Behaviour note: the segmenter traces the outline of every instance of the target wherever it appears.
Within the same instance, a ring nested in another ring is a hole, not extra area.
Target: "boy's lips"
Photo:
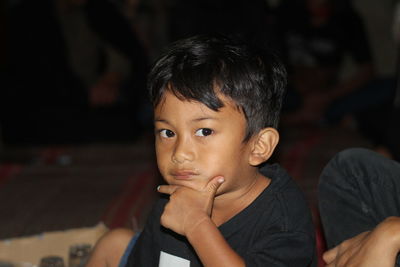
[[[177,170],[179,171],[174,171],[170,173],[175,179],[182,180],[186,180],[198,175],[199,174],[193,171],[187,170]]]

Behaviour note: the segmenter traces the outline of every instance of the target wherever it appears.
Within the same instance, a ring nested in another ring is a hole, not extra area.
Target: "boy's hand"
[[[335,266],[341,267],[348,266],[353,266],[370,267],[368,266],[394,267],[396,256],[400,249],[399,241],[400,243],[400,218],[390,217],[378,225],[374,230],[365,232],[343,242],[334,248],[324,253],[323,258],[327,264],[326,267]]]
[[[91,106],[106,106],[113,105],[118,100],[119,94],[119,87],[121,80],[120,74],[115,72],[110,72],[105,74],[98,80],[96,84],[89,88],[89,100]]]
[[[161,217],[161,224],[165,227],[170,229],[177,233],[185,236],[195,229],[199,224],[206,220],[209,220],[211,215],[215,194],[220,186],[224,181],[224,177],[218,176],[210,180],[206,186],[200,191],[183,186],[169,185],[163,185],[158,188],[158,192],[170,195],[170,199],[164,209],[164,211]]]

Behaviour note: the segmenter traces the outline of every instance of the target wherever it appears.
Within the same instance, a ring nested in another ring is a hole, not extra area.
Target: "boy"
[[[154,108],[157,162],[160,172],[168,185],[160,185],[157,190],[165,196],[158,201],[149,217],[146,225],[135,245],[130,240],[132,234],[124,230],[112,231],[98,243],[88,266],[108,265],[135,266],[307,266],[313,265],[314,251],[314,232],[310,214],[303,197],[298,188],[282,168],[277,165],[267,165],[260,167],[272,154],[279,139],[277,127],[286,80],[286,72],[281,63],[271,54],[251,47],[223,36],[197,36],[174,43],[154,66],[149,76],[149,89]],[[129,243],[120,263],[122,249]]]

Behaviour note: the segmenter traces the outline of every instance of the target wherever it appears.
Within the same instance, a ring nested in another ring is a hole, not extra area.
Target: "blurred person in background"
[[[289,125],[307,124],[312,125],[337,123],[349,118],[357,120],[362,113],[371,110],[376,110],[386,106],[390,101],[393,94],[394,84],[392,79],[381,79],[376,77],[371,51],[363,20],[352,6],[351,1],[343,0],[298,0],[294,1],[283,1],[280,7],[278,27],[279,43],[289,68],[290,82],[284,121]],[[349,74],[342,76],[344,63],[349,57],[352,61],[355,69]]]
[[[128,139],[141,132],[139,120],[139,107],[145,99],[145,77],[148,65],[146,52],[126,18],[122,14],[116,2],[105,0],[54,0],[32,1],[25,0],[14,3],[9,9],[9,31],[10,45],[9,84],[3,94],[7,102],[6,111],[2,117],[4,142],[17,143],[55,143]]]
[[[398,132],[396,120],[393,110],[393,101],[395,93],[395,79],[391,74],[387,75],[378,74],[376,70],[373,55],[364,21],[353,6],[352,1],[346,0],[303,0],[287,1],[283,0],[280,5],[277,12],[277,47],[280,47],[289,71],[289,86],[282,117],[283,127],[287,128],[300,126],[313,129],[330,126],[343,127],[355,130],[370,141],[378,152],[397,158],[399,149],[393,134]]]

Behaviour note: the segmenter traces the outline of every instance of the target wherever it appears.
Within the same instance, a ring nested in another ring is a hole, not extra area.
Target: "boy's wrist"
[[[209,227],[210,223],[215,226],[210,217],[206,216],[204,216],[204,217],[197,220],[196,221],[195,223],[191,224],[191,225],[185,232],[185,234],[186,238],[190,239],[190,237],[197,235],[197,233],[201,232],[200,227]]]

